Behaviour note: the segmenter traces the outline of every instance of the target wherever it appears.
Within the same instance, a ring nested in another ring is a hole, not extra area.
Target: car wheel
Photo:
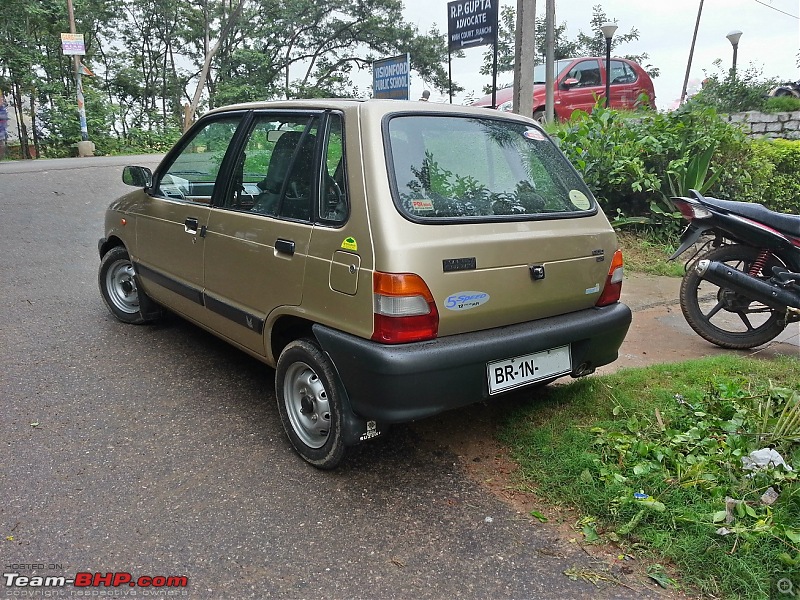
[[[536,110],[533,114],[533,120],[534,120],[541,124],[545,124],[546,120],[545,111],[543,110]]]
[[[321,469],[333,469],[339,464],[344,454],[342,400],[337,376],[330,360],[311,339],[300,339],[289,343],[280,355],[276,369],[276,393],[278,408],[283,426],[293,446],[304,460]]]
[[[159,313],[158,309],[139,287],[133,265],[125,248],[121,246],[116,246],[108,251],[104,256],[101,262],[98,279],[101,293],[104,301],[112,314],[120,321],[131,324],[141,324],[156,319]]]

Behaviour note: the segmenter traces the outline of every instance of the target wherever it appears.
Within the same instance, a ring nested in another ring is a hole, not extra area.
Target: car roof
[[[327,98],[326,99],[286,100],[255,102],[237,104],[215,108],[204,115],[219,114],[232,111],[281,109],[286,110],[340,110],[346,113],[358,113],[369,119],[382,119],[385,115],[398,114],[454,115],[471,116],[479,116],[496,119],[498,118],[532,123],[532,120],[510,113],[488,112],[486,108],[444,103],[378,99],[351,99]]]

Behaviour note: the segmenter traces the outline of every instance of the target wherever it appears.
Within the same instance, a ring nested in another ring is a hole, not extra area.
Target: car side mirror
[[[125,166],[123,170],[122,179],[126,185],[142,188],[150,187],[152,183],[152,172],[149,168],[138,166]]]
[[[575,78],[567,78],[562,82],[562,86],[566,88],[569,88],[575,86],[579,84],[579,80]]]

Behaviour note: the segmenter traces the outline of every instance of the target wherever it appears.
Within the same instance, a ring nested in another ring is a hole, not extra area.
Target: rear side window
[[[401,213],[415,221],[470,220],[507,220],[579,216],[596,212],[596,204],[588,189],[567,160],[541,130],[531,125],[487,118],[428,116],[394,116],[388,123],[389,171],[394,180],[395,202]]]
[[[611,85],[615,85],[633,83],[637,80],[637,75],[631,66],[624,62],[616,60],[612,60],[610,63],[610,81]]]

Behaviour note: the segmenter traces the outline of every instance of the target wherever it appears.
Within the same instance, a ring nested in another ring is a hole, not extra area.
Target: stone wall
[[[800,139],[800,112],[763,113],[755,111],[730,114],[726,118],[730,123],[740,125],[748,136],[756,138],[780,138],[794,140]]]

